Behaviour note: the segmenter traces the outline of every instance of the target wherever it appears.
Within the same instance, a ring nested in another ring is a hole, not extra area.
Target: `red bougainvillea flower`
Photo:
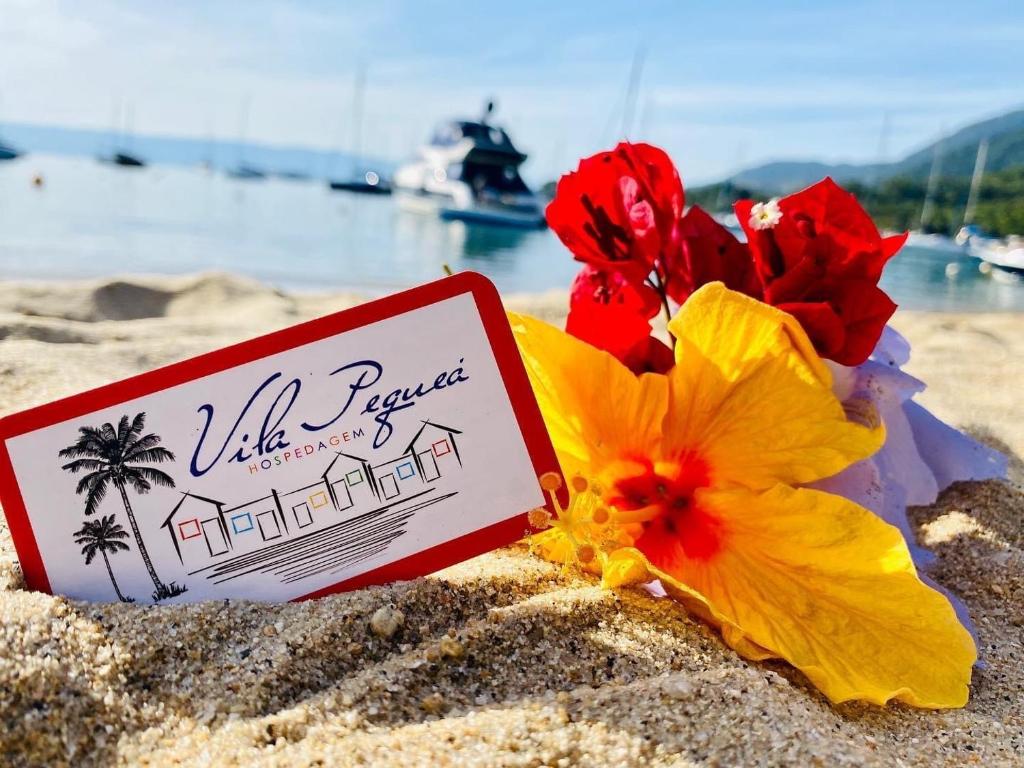
[[[659,257],[677,247],[676,234],[678,221],[684,207],[684,192],[678,173],[666,153],[654,146],[622,142],[612,151],[599,153],[581,161],[576,172],[563,176],[558,183],[555,197],[546,209],[547,223],[577,259],[603,270],[619,272],[629,282],[639,285],[650,275]]]
[[[699,206],[692,206],[680,221],[679,234],[681,247],[665,264],[667,294],[680,305],[696,290],[703,285],[717,281],[723,282],[729,288],[761,299],[762,287],[747,244],[741,242]]]
[[[853,195],[840,188],[832,179],[828,178],[800,192],[769,203],[737,202],[734,210],[746,233],[757,273],[764,287],[763,300],[797,317],[820,354],[843,365],[856,366],[868,358],[896,306],[877,284],[885,264],[903,245],[906,235],[883,238],[864,209],[857,202]]]
[[[587,264],[575,278],[570,294],[570,308],[566,326],[566,332],[598,348],[607,351],[636,373],[668,370],[673,362],[672,353],[668,346],[651,336],[651,319],[657,315],[661,307],[661,300],[654,289],[645,284],[633,285],[620,273],[603,271]]]

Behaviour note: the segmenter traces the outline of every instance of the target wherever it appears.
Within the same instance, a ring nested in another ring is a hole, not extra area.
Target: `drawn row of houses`
[[[177,556],[189,573],[219,560],[244,554],[334,525],[373,509],[398,503],[462,464],[456,437],[462,431],[425,420],[413,439],[398,458],[375,464],[357,456],[338,451],[320,477],[308,485],[293,490],[281,491],[272,488],[262,497],[234,505],[191,492],[185,492],[160,527],[167,530]]]

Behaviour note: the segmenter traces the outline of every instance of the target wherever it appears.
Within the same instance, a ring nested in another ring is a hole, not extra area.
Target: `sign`
[[[528,532],[527,511],[545,505],[537,476],[559,469],[496,289],[481,275],[464,273],[8,417],[0,421],[0,497],[29,588],[85,599],[168,603],[228,598],[280,601],[316,597],[335,591],[419,576],[516,540]]]

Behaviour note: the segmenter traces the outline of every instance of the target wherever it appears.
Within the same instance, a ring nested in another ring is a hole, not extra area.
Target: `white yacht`
[[[524,183],[518,169],[528,156],[515,148],[506,132],[488,121],[495,106],[490,102],[482,119],[478,121],[454,121],[441,126],[428,143],[419,149],[419,158],[399,168],[392,178],[393,191],[403,209],[434,213],[448,219],[522,227],[544,227],[544,213],[541,199]]]
[[[973,240],[969,243],[970,254],[1000,270],[1024,276],[1024,239],[1019,236],[1011,236],[1003,240],[993,239]]]

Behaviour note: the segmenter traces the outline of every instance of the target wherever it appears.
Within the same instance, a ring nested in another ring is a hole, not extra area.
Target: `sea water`
[[[238,180],[197,168],[158,166],[135,169],[101,164],[89,158],[33,155],[0,164],[0,279],[68,279],[130,273],[182,274],[212,269],[236,272],[291,290],[359,289],[379,294],[440,277],[446,264],[453,270],[471,269],[488,275],[503,291],[516,292],[566,289],[579,267],[551,231],[514,229],[442,221],[435,216],[401,211],[394,199],[330,192],[323,180]],[[1024,310],[1024,283],[980,273],[976,260],[958,254],[906,247],[887,266],[882,285],[900,306],[912,309],[964,311]]]

